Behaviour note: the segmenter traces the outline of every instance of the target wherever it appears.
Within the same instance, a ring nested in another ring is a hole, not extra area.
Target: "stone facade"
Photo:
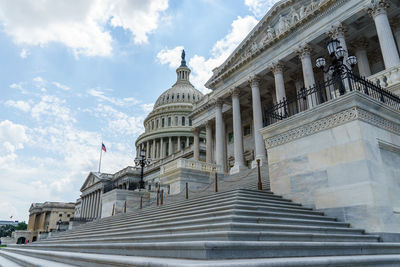
[[[75,205],[74,203],[50,202],[46,202],[42,203],[33,203],[29,210],[29,218],[27,230],[31,233],[30,237],[26,238],[31,242],[35,241],[39,239],[39,234],[52,232],[58,230],[58,223],[60,220],[64,223],[69,222],[74,215]]]

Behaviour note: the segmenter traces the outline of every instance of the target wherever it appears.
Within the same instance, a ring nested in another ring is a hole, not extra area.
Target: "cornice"
[[[270,39],[266,42],[262,42],[253,46],[251,49],[249,45],[266,25],[269,25],[279,12],[290,5],[294,4],[297,1],[278,2],[266,15],[255,28],[224,63],[219,68],[215,69],[214,74],[206,84],[206,87],[211,88],[228,76],[269,48],[275,45],[299,30],[307,26],[310,22],[327,14],[330,13],[330,8],[334,6],[340,6],[343,2],[347,2],[350,0],[341,0],[337,1],[333,0],[320,0],[320,4],[303,17],[302,19],[295,22],[288,28],[284,31]],[[245,53],[246,48],[250,49]],[[240,59],[240,53],[242,56]]]

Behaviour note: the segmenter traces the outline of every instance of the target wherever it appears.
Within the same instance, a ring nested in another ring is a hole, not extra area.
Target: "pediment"
[[[299,26],[307,21],[323,8],[325,9],[328,6],[332,4],[333,0],[307,0],[303,1],[293,0],[283,0],[276,3],[267,13],[220,67],[213,69],[213,75],[206,84],[206,87],[213,89],[213,84],[218,81],[219,78],[230,69],[234,69],[249,61],[249,60],[263,51],[270,46],[283,38]]]
[[[88,188],[99,181],[100,179],[97,175],[92,172],[90,172],[82,186],[80,190],[81,191],[86,190],[84,189]]]

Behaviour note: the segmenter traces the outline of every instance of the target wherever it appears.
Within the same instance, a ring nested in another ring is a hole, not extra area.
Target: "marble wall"
[[[271,188],[276,194],[280,194],[304,205],[322,210],[331,216],[335,216],[343,221],[350,222],[353,227],[363,228],[370,232],[393,232],[400,233],[400,215],[399,211],[400,195],[400,126],[400,112],[391,109],[357,92],[353,92],[326,105],[322,105],[306,112],[298,114],[286,120],[262,129],[267,146]]]

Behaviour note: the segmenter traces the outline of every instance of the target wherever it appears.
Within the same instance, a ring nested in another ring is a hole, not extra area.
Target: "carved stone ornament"
[[[400,125],[376,115],[372,113],[357,107],[354,107],[318,120],[296,128],[272,137],[265,140],[266,149],[270,148],[287,143],[294,140],[307,136],[311,135],[318,132],[329,129],[342,124],[358,119],[375,126],[389,131],[400,135]]]
[[[250,77],[249,75],[248,81],[251,87],[259,87],[259,84],[260,80],[259,76],[255,75],[251,75]]]
[[[240,89],[237,87],[235,87],[231,89],[230,88],[229,93],[230,93],[232,97],[239,97],[240,95]]]
[[[278,61],[279,62],[272,63],[270,67],[269,67],[271,71],[275,74],[282,73],[284,69],[284,64],[283,66],[282,62]]]
[[[389,7],[390,6],[387,0],[371,0],[371,2],[368,6],[367,11],[370,16],[374,18],[379,15],[382,14],[386,14],[386,11]]]
[[[299,59],[303,59],[308,56],[308,57],[310,56],[312,51],[312,47],[307,43],[300,45],[298,49],[296,51],[297,55],[301,58]]]
[[[331,38],[334,39],[336,39],[340,37],[344,37],[344,36],[347,31],[347,27],[346,27],[340,22],[336,22],[338,23],[333,24],[329,30],[325,33]]]

